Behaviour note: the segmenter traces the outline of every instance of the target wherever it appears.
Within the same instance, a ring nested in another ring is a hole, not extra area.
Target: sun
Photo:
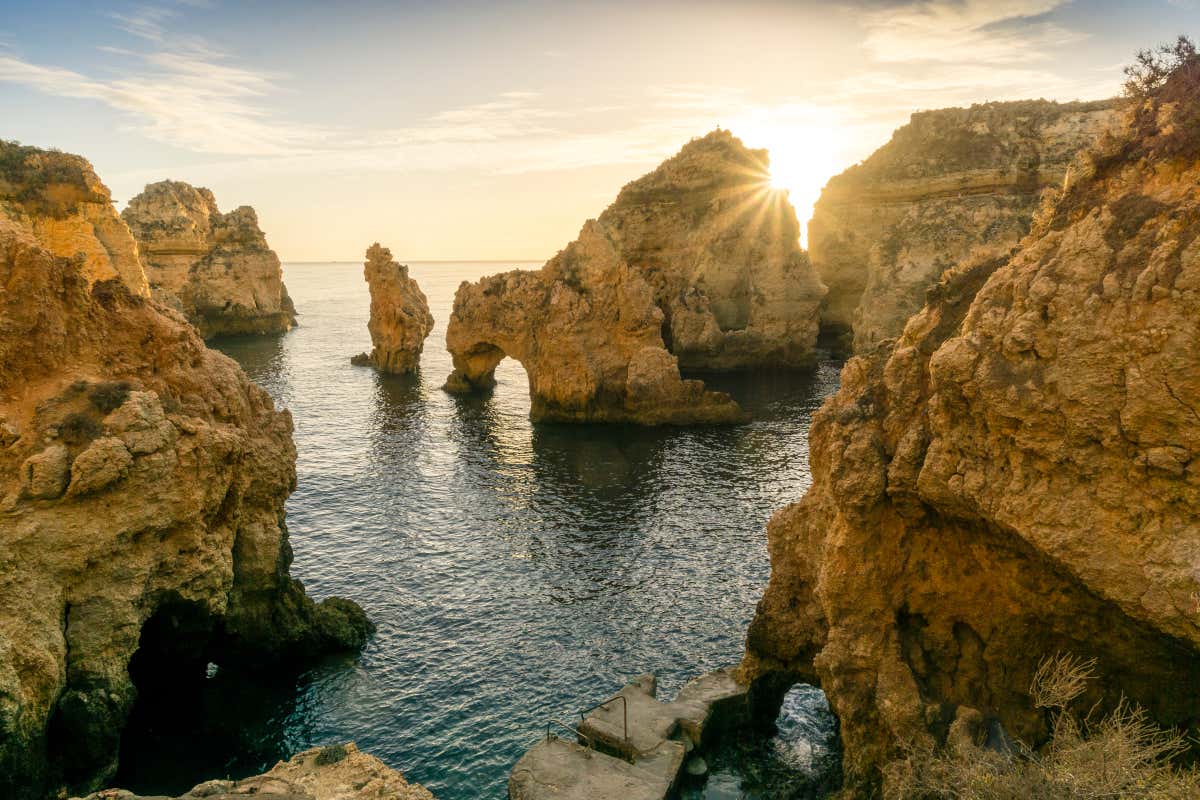
[[[731,125],[732,132],[741,138],[747,146],[768,149],[770,161],[769,185],[774,189],[786,191],[804,231],[821,191],[828,179],[839,170],[837,155],[839,149],[836,139],[837,134],[834,126],[798,119],[779,119],[764,115],[743,119],[741,126]]]

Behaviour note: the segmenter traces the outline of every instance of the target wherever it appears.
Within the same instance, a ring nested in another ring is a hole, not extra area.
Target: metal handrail
[[[546,740],[549,741],[553,736],[551,729],[552,725],[557,725],[573,734],[580,739],[584,740],[587,746],[585,756],[590,759],[591,755],[591,751],[595,749],[593,741],[591,737],[572,727],[556,719],[550,719],[546,725]]]
[[[604,707],[617,700],[622,701],[623,709],[623,738],[625,742],[629,742],[628,729],[628,703],[627,698],[623,695],[619,694],[617,695],[586,709],[580,713],[581,720],[581,724],[586,721],[586,715],[593,710]]]

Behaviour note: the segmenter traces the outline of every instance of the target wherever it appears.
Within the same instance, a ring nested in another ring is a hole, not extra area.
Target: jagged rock
[[[61,787],[90,792],[114,772],[121,732],[138,691],[129,672],[135,651],[157,681],[202,679],[207,662],[250,668],[302,661],[324,651],[362,646],[371,628],[362,611],[351,602],[331,599],[316,605],[288,574],[291,557],[284,520],[284,503],[296,480],[290,418],[228,358],[207,348],[183,317],[135,293],[118,279],[94,280],[86,257],[56,258],[32,232],[39,225],[0,218],[0,396],[0,417],[13,435],[0,456],[0,797],[39,800]],[[34,196],[26,199],[27,209],[50,202]]]
[[[370,354],[361,354],[352,358],[352,363],[359,365],[372,365],[384,372],[398,374],[413,373],[418,368],[424,341],[434,326],[434,320],[429,311],[426,298],[414,279],[409,277],[408,267],[394,261],[390,250],[375,242],[366,252],[364,276],[370,288],[371,304],[368,326],[374,348]]]
[[[848,361],[840,390],[815,417],[811,431],[812,487],[802,502],[778,512],[767,529],[773,574],[749,632],[742,677],[760,687],[819,681],[840,721],[850,796],[870,796],[902,748],[963,739],[963,721],[978,717],[1033,746],[1045,740],[1050,715],[1033,707],[1027,692],[1039,660],[1062,652],[1096,659],[1097,680],[1079,703],[1082,713],[1098,701],[1097,716],[1124,696],[1142,705],[1159,724],[1196,728],[1199,712],[1200,653],[1200,286],[1200,128],[1178,121],[1200,116],[1200,97],[1193,88],[1154,108],[1082,162],[1087,168],[1040,216],[1014,256],[964,263],[942,279],[897,342]]]
[[[201,784],[173,800],[244,800],[248,795],[263,800],[434,800],[434,796],[424,787],[408,783],[401,774],[370,755],[363,753],[351,743],[312,748],[276,765],[266,773],[241,780],[212,780]],[[172,800],[161,796],[145,797],[121,789],[110,789],[92,793],[82,800]]]
[[[0,218],[14,222],[35,236],[53,255],[70,258],[82,255],[80,272],[91,283],[118,278],[135,294],[149,297],[149,288],[139,258],[137,244],[113,207],[110,192],[97,176],[89,162],[80,156],[30,147],[0,140]]]
[[[690,143],[654,171],[624,187],[615,202],[539,272],[515,271],[460,286],[446,337],[456,368],[446,387],[457,392],[491,385],[493,368],[506,354],[522,362],[529,376],[534,419],[570,421],[628,421],[646,424],[730,422],[743,417],[731,399],[705,390],[700,382],[680,380],[679,369],[726,370],[765,367],[804,367],[813,364],[818,309],[824,290],[799,245],[795,212],[784,194],[769,189],[766,151],[748,150],[728,132],[719,130]]]
[[[813,364],[820,302],[825,292],[799,242],[799,222],[786,194],[770,189],[768,152],[748,149],[728,131],[718,130],[691,142],[652,172],[625,186],[597,221],[609,235],[622,260],[638,271],[653,289],[656,303],[665,315],[664,333],[669,351],[676,356],[682,369],[714,371],[756,368],[807,367]]]
[[[219,212],[212,191],[177,181],[164,181],[147,185],[142,193],[132,199],[121,215],[137,240],[154,298],[183,312],[205,339],[227,334],[269,334],[290,330],[295,324],[295,310],[282,279],[281,262],[268,245],[253,209],[245,205],[223,215]]]
[[[458,289],[446,339],[456,367],[445,388],[451,392],[466,392],[492,386],[495,367],[507,354],[522,363],[529,377],[532,417],[536,420],[576,422],[593,421],[651,424],[740,421],[743,412],[726,394],[707,391],[700,381],[681,380],[676,360],[662,345],[663,314],[655,302],[652,288],[637,270],[622,261],[604,226],[589,220],[576,240],[537,272],[517,270],[485,278],[475,284],[463,283]]]
[[[886,143],[866,160],[830,180],[815,207],[808,238],[812,262],[829,291],[822,312],[822,324],[852,340],[855,353],[900,334],[906,320],[922,307],[926,290],[936,282],[943,271],[966,258],[986,258],[1008,253],[1027,232],[1045,189],[1064,185],[1073,156],[1098,140],[1117,118],[1112,101],[1063,104],[1045,101],[1019,101],[919,112]]]

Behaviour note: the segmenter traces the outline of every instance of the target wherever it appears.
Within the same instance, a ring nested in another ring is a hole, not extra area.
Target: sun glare
[[[833,125],[809,124],[796,120],[781,120],[763,116],[743,120],[740,127],[736,124],[730,126],[733,133],[741,138],[747,146],[767,149],[770,157],[770,186],[775,189],[787,191],[790,200],[796,210],[803,236],[821,190],[830,177],[841,169],[837,161],[838,148]]]

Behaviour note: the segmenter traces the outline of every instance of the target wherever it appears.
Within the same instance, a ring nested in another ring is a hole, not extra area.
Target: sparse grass
[[[893,765],[887,776],[885,796],[889,800],[1182,800],[1200,797],[1200,771],[1178,767],[1172,760],[1189,749],[1189,743],[1180,733],[1158,727],[1141,708],[1123,699],[1112,713],[1094,722],[1089,714],[1079,721],[1066,708],[1083,693],[1088,682],[1093,679],[1095,662],[1061,654],[1043,661],[1034,677],[1030,691],[1034,704],[1053,713],[1051,740],[1038,752],[1019,744],[1012,751],[990,750],[967,743],[936,751],[914,746],[903,760]]]
[[[76,412],[67,415],[59,425],[59,435],[64,442],[71,445],[83,445],[100,436],[103,431],[102,426],[95,420],[87,414]]]
[[[128,398],[131,387],[130,383],[126,381],[106,381],[96,385],[89,393],[89,400],[97,409],[106,414],[111,412],[122,405]]]

